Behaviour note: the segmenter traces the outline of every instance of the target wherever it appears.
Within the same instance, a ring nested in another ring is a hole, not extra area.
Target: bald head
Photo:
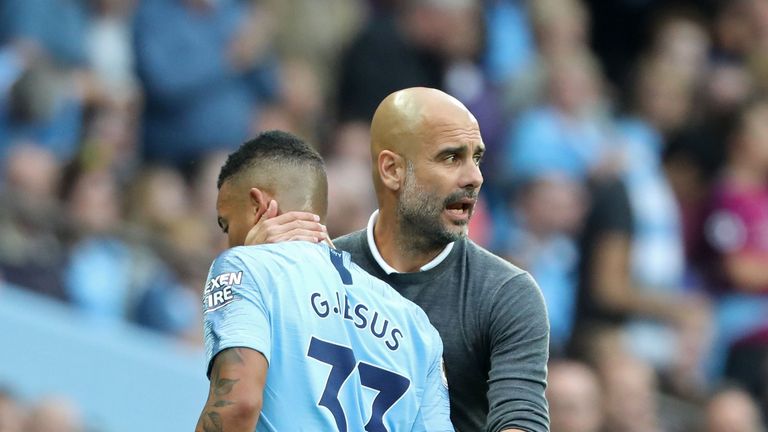
[[[412,150],[420,144],[421,140],[410,140],[406,138],[417,138],[430,131],[430,128],[440,124],[472,124],[477,125],[477,121],[468,109],[457,99],[437,89],[418,87],[402,90],[392,93],[381,102],[374,114],[371,126],[371,151],[374,158],[382,150],[389,150],[402,153]]]
[[[371,126],[371,151],[374,173],[374,182],[378,190],[380,182],[378,176],[377,158],[382,151],[388,150],[403,156],[410,160],[426,146],[433,144],[433,136],[442,130],[459,129],[474,131],[479,130],[477,121],[470,111],[457,99],[437,89],[418,87],[414,87],[392,93],[381,102],[374,114]]]

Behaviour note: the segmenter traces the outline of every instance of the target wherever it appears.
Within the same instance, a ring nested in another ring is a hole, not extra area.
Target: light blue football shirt
[[[269,363],[262,410],[256,431],[355,431],[383,432],[412,431],[452,431],[447,389],[442,366],[442,342],[423,311],[388,285],[372,276],[350,261],[350,255],[324,245],[305,242],[289,242],[280,244],[238,247],[225,251],[213,262],[203,295],[205,341],[209,372],[215,355],[226,348],[247,347],[261,352]]]

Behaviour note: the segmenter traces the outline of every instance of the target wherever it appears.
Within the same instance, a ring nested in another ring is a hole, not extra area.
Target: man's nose
[[[483,182],[483,177],[478,164],[472,159],[469,163],[465,165],[460,182],[461,182],[460,187],[463,188],[468,188],[479,189]]]

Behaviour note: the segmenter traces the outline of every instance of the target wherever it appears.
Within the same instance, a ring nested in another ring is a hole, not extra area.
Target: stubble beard
[[[447,204],[466,196],[476,196],[476,192],[469,192],[461,191],[453,193],[446,198],[442,198],[427,191],[421,186],[416,183],[412,165],[408,163],[407,172],[400,198],[397,204],[397,216],[401,234],[398,242],[401,249],[416,252],[431,252],[442,249],[450,243],[459,240],[467,235],[467,222],[463,221],[452,224],[455,229],[450,229],[445,224],[442,217]]]

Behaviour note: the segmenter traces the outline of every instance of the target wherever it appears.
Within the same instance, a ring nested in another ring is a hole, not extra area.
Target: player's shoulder
[[[260,246],[236,246],[222,251],[214,260],[214,264],[234,263],[238,263],[242,262],[247,263],[255,260],[260,254],[264,254]]]
[[[276,259],[282,256],[294,256],[299,252],[310,253],[319,251],[318,244],[304,241],[292,241],[279,243],[269,244],[238,246],[225,250],[217,256],[216,260],[239,259],[243,260],[264,259]]]

